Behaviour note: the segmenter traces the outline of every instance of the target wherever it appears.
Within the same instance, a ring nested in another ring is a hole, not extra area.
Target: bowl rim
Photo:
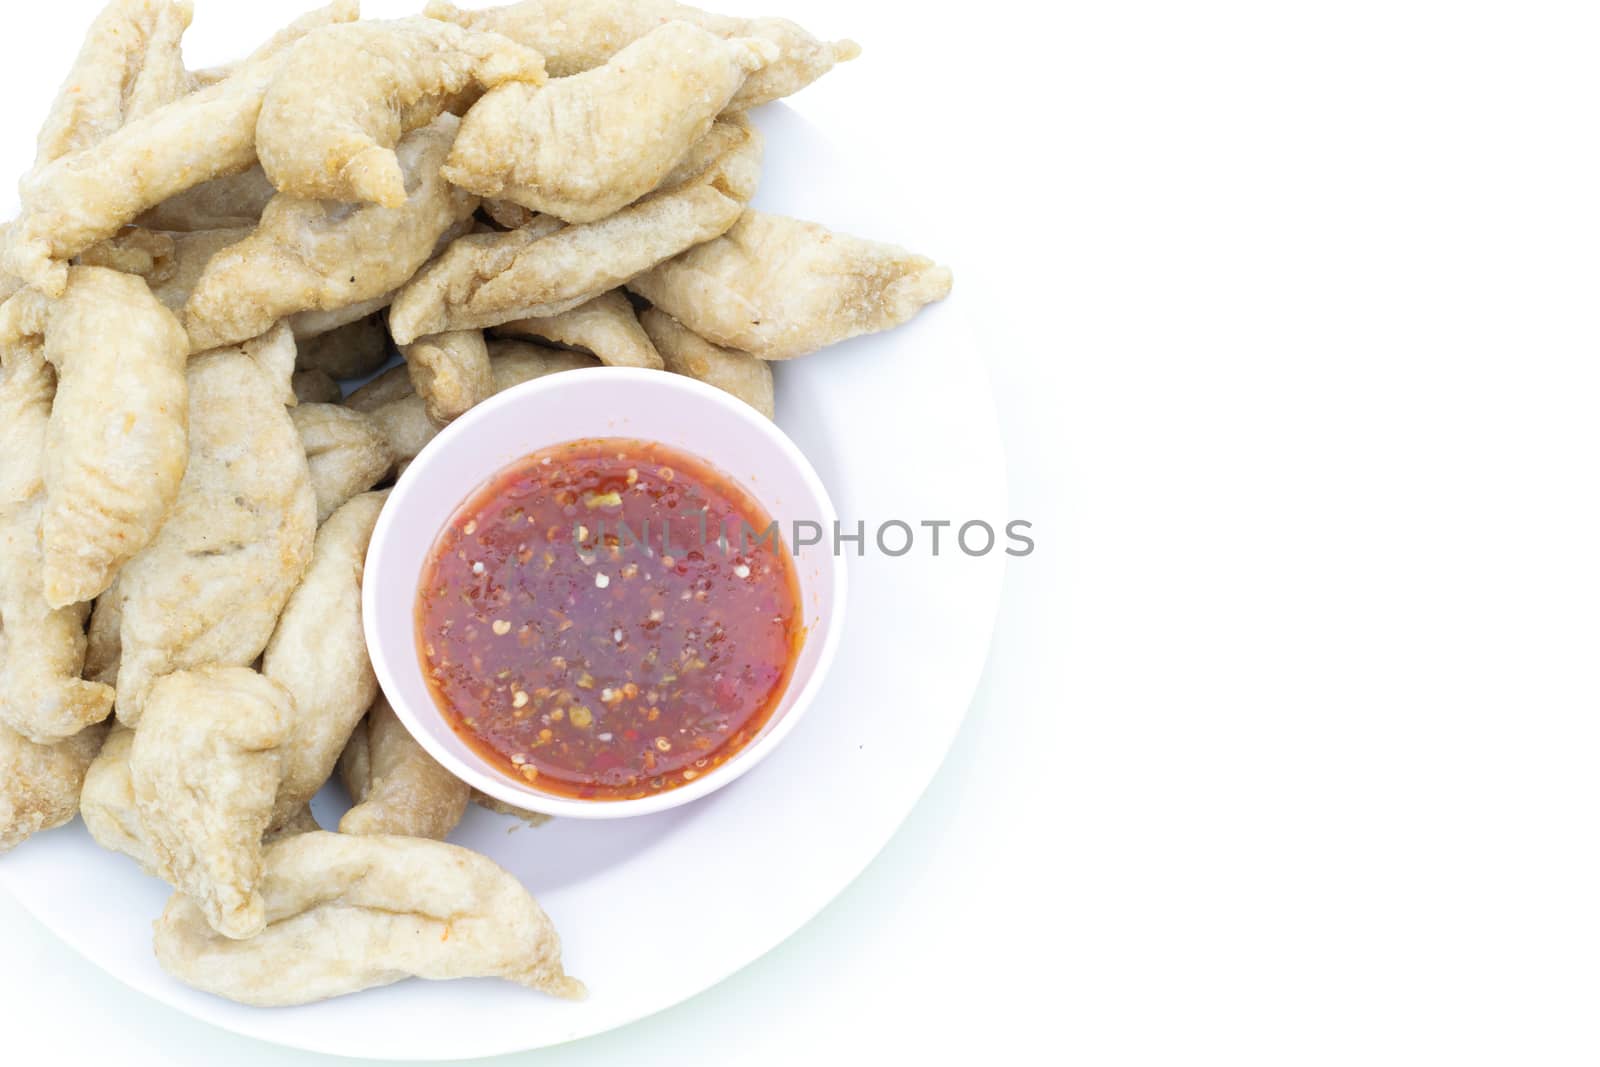
[[[778,424],[727,392],[683,375],[643,368],[595,367],[551,373],[496,394],[452,422],[421,450],[397,481],[375,525],[363,571],[362,601],[364,634],[370,658],[382,692],[409,733],[448,773],[483,793],[523,811],[563,818],[602,820],[652,815],[686,805],[733,784],[771,755],[805,716],[830,674],[842,641],[848,593],[847,557],[833,554],[830,607],[809,630],[808,638],[822,641],[814,668],[781,718],[730,760],[689,783],[655,795],[625,800],[586,800],[559,796],[520,785],[498,770],[488,775],[461,762],[453,752],[438,743],[419,719],[426,713],[444,725],[442,711],[431,701],[423,713],[395,695],[402,689],[379,629],[377,603],[386,548],[397,525],[403,523],[410,492],[427,466],[497,413],[549,394],[589,386],[604,374],[606,383],[632,383],[679,394],[693,404],[710,405],[752,428],[795,473],[819,512],[815,519],[831,530],[839,517],[831,495],[807,457]],[[725,474],[724,465],[691,449],[683,449]],[[463,502],[480,486],[475,484],[460,495]],[[595,438],[630,434],[595,432]],[[416,656],[414,644],[405,653]]]

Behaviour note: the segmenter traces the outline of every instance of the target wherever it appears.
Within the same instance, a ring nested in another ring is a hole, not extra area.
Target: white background
[[[1600,640],[1600,425],[1595,301],[1600,271],[1600,12],[1585,4],[1467,2],[923,4],[791,0],[759,6],[863,43],[867,53],[794,100],[797,109],[880,161],[884,197],[915,194],[931,205],[923,250],[952,263],[1006,422],[1015,512],[1038,524],[1039,554],[1013,566],[988,678],[950,761],[900,836],[833,907],[769,957],[689,1004],[623,1031],[537,1056],[540,1064],[991,1062],[1008,1055],[1081,1064],[1592,1063],[1600,1056],[1600,888],[1595,649]],[[211,1030],[119,988],[0,898],[0,1054],[7,1062],[314,1063]],[[15,171],[94,3],[55,0],[0,44],[5,162]],[[266,31],[288,5],[202,3],[192,49],[201,63],[228,18]]]

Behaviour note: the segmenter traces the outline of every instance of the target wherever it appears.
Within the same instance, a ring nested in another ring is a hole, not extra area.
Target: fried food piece
[[[327,311],[304,311],[291,316],[289,321],[297,339],[303,342],[316,339],[374,316],[388,307],[392,302],[396,292],[391,292],[349,306]]]
[[[176,242],[172,235],[135,226],[125,228],[116,236],[86,249],[78,258],[79,265],[101,267],[144,278],[152,287],[171,278],[176,270]]]
[[[777,57],[777,47],[759,38],[722,39],[685,22],[670,22],[627,46],[603,66],[544,86],[509,84],[491,91],[466,114],[444,172],[450,182],[483,196],[505,199],[573,223],[593,222],[607,217],[655,189],[707,131],[749,74]]]
[[[483,213],[499,230],[514,230],[527,225],[533,221],[535,213],[526,208],[507,200],[485,199],[480,207]]]
[[[188,80],[182,64],[181,40],[193,17],[190,0],[112,0],[92,23],[81,50],[39,134],[35,170],[63,157],[99,143],[128,121],[158,108],[188,91]]]
[[[157,860],[147,842],[132,784],[131,760],[136,731],[115,722],[98,753],[88,767],[81,789],[81,813],[91,837],[102,847],[131,857],[149,874],[157,875]]]
[[[0,362],[0,727],[10,727],[35,744],[51,745],[107,718],[114,694],[109,687],[82,680],[86,643],[84,628],[90,608],[86,602],[52,609],[44,594],[42,553],[38,533],[45,502],[46,437],[56,380],[38,344],[13,345]]]
[[[298,399],[291,386],[298,356],[297,344],[287,321],[277,323],[261,336],[243,343],[238,348],[255,361],[266,376],[280,403],[292,408],[298,405]]]
[[[343,398],[343,391],[339,383],[324,371],[314,369],[296,372],[292,378],[291,385],[301,406],[311,404],[337,405]],[[313,483],[317,482],[315,469],[313,469]]]
[[[231,343],[259,334],[280,318],[310,310],[331,311],[385,295],[410,278],[431,256],[440,238],[452,225],[473,215],[478,199],[449,185],[439,173],[460,120],[447,114],[407,136],[396,152],[411,194],[395,207],[341,204],[280,195],[271,202],[252,236],[212,257],[184,310],[184,322],[196,351]]]
[[[474,789],[471,795],[472,803],[496,814],[508,815],[520,819],[530,827],[537,828],[551,821],[551,816],[540,813],[526,811],[515,807]]]
[[[189,233],[160,234],[171,242],[172,254],[170,261],[164,264],[159,261],[152,263],[155,269],[150,281],[152,292],[162,304],[175,314],[181,313],[213,257],[223,250],[249,237],[253,231],[251,227],[200,231]],[[85,252],[85,259],[108,244],[102,243]]]
[[[600,365],[593,357],[514,341],[493,341],[489,345],[493,392],[498,393],[548,374]],[[429,419],[423,399],[413,394],[397,398],[374,408],[370,414],[386,437],[397,465],[409,464],[439,432],[440,428]]]
[[[282,685],[293,697],[295,712],[282,754],[282,773],[276,796],[274,824],[286,822],[314,796],[331,775],[352,732],[377,695],[379,686],[367,653],[362,623],[362,581],[368,545],[388,493],[368,493],[350,500],[329,518],[317,535],[312,564],[285,609],[263,659],[262,674]]]
[[[269,846],[277,841],[308,833],[317,832],[322,829],[309,803],[307,803],[277,826],[270,828],[263,839],[263,844]]]
[[[406,132],[426,125],[443,112],[466,106],[482,91],[510,82],[544,83],[543,59],[537,53],[498,35],[474,33],[437,20],[415,18],[334,26],[314,32],[293,47],[283,72],[268,91],[258,126],[258,152],[267,173],[281,193],[312,199],[373,203],[399,209],[407,200],[407,182],[394,148]]]
[[[69,823],[77,813],[84,777],[106,733],[104,725],[91,727],[70,738],[51,745],[38,745],[0,724],[0,855],[10,850],[32,835]]]
[[[341,833],[363,836],[388,835],[444,840],[464,817],[471,789],[433,760],[399,720],[389,703],[381,696],[352,738],[338,764],[341,778],[354,804],[338,825]]]
[[[792,22],[774,18],[743,19],[713,14],[667,0],[534,0],[486,10],[464,11],[442,0],[429,0],[425,14],[476,30],[500,33],[542,52],[552,78],[564,78],[600,66],[622,49],[668,21],[683,20],[724,38],[760,36],[778,45],[781,58],[750,77],[729,106],[742,110],[787,96],[810,84],[837,64],[858,57],[861,48],[852,41],[822,42]]]
[[[116,678],[118,717],[129,726],[137,725],[149,686],[163,674],[205,666],[248,666],[266,646],[280,614],[310,560],[316,525],[316,503],[307,462],[295,427],[277,389],[253,359],[237,348],[193,358],[188,371],[190,402],[189,463],[176,504],[153,544],[126,565],[108,595],[120,602],[103,625],[100,611],[90,621],[90,651],[121,646]],[[115,621],[120,624],[116,639],[96,632]]]
[[[298,367],[302,370],[319,370],[336,380],[359,378],[371,374],[385,364],[393,353],[390,340],[381,315],[369,315],[355,321],[310,338],[300,345]]]
[[[832,232],[818,224],[750,210],[724,235],[634,279],[628,286],[698,335],[718,345],[745,351],[762,359],[779,360],[801,356],[837,342],[904,324],[926,305],[948,296],[952,283],[951,271],[897,247]]]
[[[260,166],[254,166],[240,173],[215,179],[193,187],[151,208],[139,217],[137,225],[151,230],[192,233],[214,230],[254,228],[276,191]]]
[[[243,667],[205,667],[166,675],[150,686],[144,714],[132,745],[129,769],[143,840],[153,858],[155,872],[192,900],[214,930],[234,939],[254,936],[266,926],[264,907],[256,888],[261,878],[262,839],[268,827],[282,773],[283,749],[295,724],[295,702],[284,686]]]
[[[383,372],[345,398],[345,405],[353,410],[368,414],[394,401],[415,395],[415,390],[408,367],[401,365]]]
[[[669,179],[669,187],[599,222],[562,227],[558,221],[542,215],[524,229],[503,233],[475,234],[460,238],[401,289],[390,311],[390,331],[401,345],[430,334],[494,326],[520,318],[555,316],[592,300],[685,250],[720,235],[736,222],[757,185],[762,147],[760,135],[752,126],[720,122],[704,140],[724,150],[712,160],[696,149]]]
[[[500,336],[543,340],[593,353],[605,365],[663,370],[663,358],[647,335],[625,294],[620,291],[612,291],[567,312],[555,316],[514,320],[498,327],[495,332]]]
[[[265,874],[260,887],[268,921],[265,931],[248,942],[231,941],[214,933],[197,907],[181,894],[174,897],[156,926],[155,951],[162,969],[194,988],[254,1006],[285,1006],[307,1003],[396,982],[410,976],[437,980],[471,977],[499,977],[559,997],[576,999],[586,995],[581,982],[564,975],[559,938],[545,913],[517,880],[486,858],[446,843],[399,837],[362,837],[319,832],[280,841],[264,851]]]
[[[317,502],[318,522],[323,523],[346,503],[379,483],[393,466],[394,458],[380,426],[365,414],[336,404],[303,403],[291,413],[307,457],[311,479]]]
[[[57,160],[27,177],[22,184],[23,213],[12,231],[3,267],[53,297],[63,294],[67,280],[67,261],[92,245],[111,236],[152,207],[202,183],[248,170],[256,162],[255,127],[265,93],[282,68],[282,56],[245,64],[235,75],[124,125],[96,145]]]
[[[651,308],[640,314],[640,322],[662,356],[668,371],[690,377],[723,390],[744,401],[769,419],[775,418],[775,398],[773,374],[768,363],[747,353],[713,345],[693,333],[659,309]]]
[[[440,426],[446,425],[488,397],[492,391],[492,378],[487,345],[481,330],[466,330],[425,337],[402,348],[414,390],[424,401],[428,419]]]
[[[185,467],[186,437],[185,342],[175,318],[154,298],[143,280],[102,268],[76,267],[62,300],[50,302],[35,290],[23,291],[0,308],[0,346],[43,336],[45,357],[57,368],[58,386],[47,435],[46,500],[40,526],[45,597],[53,608],[91,600],[105,590],[121,566],[151,542],[172,508]]]

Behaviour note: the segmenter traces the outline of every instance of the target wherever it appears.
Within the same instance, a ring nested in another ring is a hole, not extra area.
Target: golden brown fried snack
[[[562,351],[514,341],[496,341],[489,344],[491,370],[494,393],[502,392],[519,384],[560,371],[598,366],[598,361],[588,355]],[[370,415],[382,430],[398,465],[409,464],[439,432],[439,427],[428,418],[424,402],[419,396],[410,393],[372,408]]]
[[[487,344],[480,330],[466,330],[424,337],[402,348],[414,390],[423,399],[429,419],[439,426],[446,425],[488,397],[492,391],[492,381]]]
[[[839,63],[855,58],[861,50],[853,41],[822,42],[792,22],[774,18],[743,19],[713,14],[667,0],[535,0],[479,11],[463,11],[442,0],[429,0],[425,14],[473,29],[500,33],[542,52],[551,78],[567,77],[602,65],[624,47],[668,21],[683,20],[724,38],[760,36],[778,45],[781,55],[778,60],[749,78],[730,106],[744,109],[787,96],[805,87]]]
[[[277,192],[258,165],[237,174],[215,179],[193,187],[151,208],[139,217],[138,225],[151,230],[187,233],[229,229],[251,229],[255,227],[267,205]]]
[[[544,912],[516,879],[484,857],[444,843],[411,838],[353,836],[320,832],[289,838],[265,849],[265,874],[260,887],[267,918],[266,930],[250,941],[231,941],[213,932],[198,908],[181,894],[174,897],[156,926],[155,951],[164,970],[191,986],[244,1004],[287,1007],[393,983],[409,976],[438,980],[471,977],[498,977],[563,998],[582,998],[585,988],[561,969],[559,938]]]
[[[0,346],[43,336],[45,357],[57,368],[58,386],[48,432],[45,480],[47,497],[41,523],[45,596],[53,607],[89,601],[105,590],[120,567],[153,540],[173,505],[185,467],[186,443],[185,345],[175,318],[155,299],[142,279],[100,268],[74,267],[64,297],[52,303],[35,290],[22,291],[0,309]]]
[[[543,59],[535,52],[498,35],[478,34],[435,20],[414,18],[334,26],[311,33],[291,49],[283,74],[269,89],[258,126],[259,152],[264,168],[278,190],[300,198],[372,203],[399,209],[407,199],[407,182],[394,148],[406,132],[426,125],[442,112],[466,106],[480,92],[508,82],[544,83]]]
[[[297,344],[288,323],[284,321],[276,324],[259,337],[243,342],[237,348],[252,359],[263,372],[281,404],[291,408],[297,406],[298,398],[293,389],[292,382],[298,355]]]
[[[294,699],[295,712],[282,753],[282,774],[274,808],[274,825],[287,821],[311,799],[331,775],[352,732],[378,693],[377,681],[367,653],[362,624],[362,581],[367,548],[388,493],[370,493],[354,498],[335,512],[318,533],[312,563],[285,609],[263,659],[262,674],[284,686]]]
[[[341,833],[363,836],[388,835],[444,840],[463,819],[471,790],[431,758],[404,727],[386,700],[380,696],[364,723],[356,731],[339,762],[340,776],[354,804],[338,825]]]
[[[305,454],[278,387],[243,350],[229,349],[195,358],[189,365],[190,421],[189,462],[176,504],[153,544],[126,565],[109,593],[118,609],[91,618],[90,655],[99,665],[109,662],[120,644],[120,662],[116,674],[118,718],[137,726],[149,686],[161,675],[202,666],[248,666],[264,649],[282,610],[309,562],[316,525],[316,502]],[[99,631],[115,622],[120,628],[115,638]]]
[[[364,377],[382,367],[392,354],[390,340],[381,315],[370,315],[307,339],[299,347],[299,370],[321,370],[333,379],[340,380]]]
[[[794,358],[846,339],[895,327],[911,319],[921,308],[948,295],[953,281],[950,270],[900,248],[832,232],[817,224],[751,210],[728,233],[636,278],[627,286],[706,340],[769,360]]]
[[[684,250],[720,235],[736,222],[758,183],[762,141],[752,126],[720,122],[703,141],[721,151],[713,160],[699,145],[675,171],[664,189],[602,221],[566,227],[544,215],[523,229],[504,233],[473,234],[459,239],[401,289],[390,311],[390,332],[401,345],[430,334],[495,326],[518,318],[554,316],[586,303]]]
[[[22,186],[23,213],[12,231],[3,268],[55,297],[66,289],[67,261],[88,247],[115,234],[147,210],[205,182],[248,170],[256,162],[255,129],[264,95],[282,67],[282,56],[245,64],[235,75],[124,125],[96,145],[57,160],[27,177]]]
[[[394,459],[380,426],[365,414],[336,404],[304,403],[291,413],[308,460],[312,485],[316,496],[319,523],[324,522],[346,503],[380,482],[393,466]]]
[[[171,242],[172,252],[170,260],[164,263],[159,260],[153,262],[154,273],[150,279],[152,292],[163,305],[176,314],[182,311],[212,258],[224,249],[244,240],[253,232],[251,227],[199,231],[187,233],[156,234],[157,243],[162,236]],[[86,260],[92,254],[104,254],[101,250],[120,241],[119,237],[92,247],[83,254]]]
[[[640,314],[640,322],[664,360],[667,370],[704,382],[743,400],[769,419],[775,418],[775,395],[772,369],[766,362],[744,352],[715,346],[694,334],[659,309],[651,308]]]
[[[498,336],[544,340],[594,353],[604,365],[663,370],[663,359],[640,324],[632,305],[622,291],[613,291],[557,316],[514,320],[495,328]]]
[[[597,222],[656,189],[711,125],[749,75],[777,57],[777,47],[759,38],[722,39],[685,22],[670,22],[648,33],[598,68],[541,86],[511,83],[491,91],[467,113],[444,172],[450,182],[483,196],[505,199],[573,223]]]
[[[339,383],[323,370],[297,371],[293,376],[291,384],[300,405],[321,404],[336,405],[343,399],[343,390]],[[313,468],[313,482],[316,483],[316,473]]]
[[[439,239],[453,225],[472,216],[477,199],[447,184],[438,171],[449,150],[459,120],[449,114],[408,135],[391,157],[397,157],[410,193],[395,207],[341,204],[281,195],[268,204],[259,227],[249,238],[216,254],[207,265],[184,310],[184,322],[196,351],[254,337],[279,319],[305,311],[332,311],[384,296],[411,277],[432,254]]]
[[[188,91],[188,80],[182,64],[181,39],[194,16],[190,0],[112,0],[92,23],[81,50],[39,134],[36,169],[72,153],[98,144],[128,121],[154,110]]]
[[[117,235],[86,249],[77,259],[78,265],[100,267],[143,277],[152,288],[172,278],[176,271],[177,244],[173,235],[136,226],[125,228]]]
[[[84,777],[107,731],[101,724],[53,745],[39,745],[0,725],[0,854],[9,851],[31,835],[66,824],[77,814]]]
[[[109,687],[82,680],[89,604],[79,603],[55,610],[44,595],[42,552],[38,534],[45,501],[46,435],[55,385],[54,376],[38,345],[22,344],[0,354],[0,518],[0,727],[9,727],[36,744],[53,744],[107,718],[114,693]]]
[[[98,753],[88,766],[81,793],[81,811],[85,825],[93,839],[104,848],[132,857],[148,874],[156,875],[157,861],[147,842],[132,784],[131,760],[136,731],[115,722]]]
[[[132,744],[129,767],[142,840],[154,861],[155,872],[192,900],[214,930],[234,939],[252,937],[265,927],[264,907],[256,889],[260,880],[262,839],[272,818],[274,801],[282,775],[283,751],[295,725],[295,702],[285,688],[250,669],[238,667],[207,667],[165,675],[150,687],[142,719]]]

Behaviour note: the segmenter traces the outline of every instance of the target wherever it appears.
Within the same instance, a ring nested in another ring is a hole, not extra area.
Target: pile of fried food
[[[176,888],[154,937],[160,965],[185,983],[251,1005],[297,1004],[414,977],[496,976],[566,998],[584,992],[562,969],[560,942],[543,910],[514,878],[486,859],[443,842],[475,798],[422,752],[381,698],[364,643],[360,611],[363,562],[389,483],[444,425],[496,392],[543,375],[596,364],[662,369],[703,379],[773,416],[773,362],[903,322],[950,290],[950,272],[908,252],[751,209],[763,144],[745,111],[798,90],[859,51],[851,42],[825,43],[783,19],[730,19],[665,0],[535,0],[473,13],[435,2],[418,18],[362,22],[354,0],[307,14],[237,64],[192,72],[181,56],[190,0],[114,0],[96,22],[39,138],[37,163],[21,182],[22,214],[3,229],[0,304],[0,852],[81,812],[93,837]],[[308,802],[337,772],[356,803],[333,834],[319,830]],[[346,397],[341,382],[379,371],[397,348],[405,361]]]

